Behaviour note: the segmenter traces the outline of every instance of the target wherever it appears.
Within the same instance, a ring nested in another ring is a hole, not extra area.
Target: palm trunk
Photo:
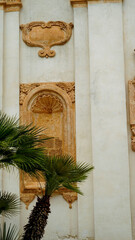
[[[30,215],[29,219],[28,224],[24,226],[24,231],[23,238],[21,239],[26,240],[39,240],[43,237],[44,233],[45,225],[46,227],[47,223],[48,216],[50,212],[50,196],[46,196],[46,195],[41,198],[38,197],[36,204],[36,205],[33,209]]]

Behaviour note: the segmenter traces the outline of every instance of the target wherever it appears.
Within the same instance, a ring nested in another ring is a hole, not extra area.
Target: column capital
[[[114,3],[123,2],[123,0],[70,0],[72,6],[75,7],[80,7],[87,6],[87,3],[92,3],[90,4],[94,3],[92,4],[97,3]]]
[[[1,0],[3,1],[0,0],[0,9],[2,9],[6,12],[9,12],[20,11],[21,7],[22,9],[22,4],[21,0]]]

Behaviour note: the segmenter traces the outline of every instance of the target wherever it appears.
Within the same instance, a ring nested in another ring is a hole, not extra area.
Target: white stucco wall
[[[129,171],[128,152],[127,129],[126,106],[125,84],[124,65],[123,36],[122,7],[122,3],[89,3],[88,7],[89,23],[90,65],[90,84],[92,127],[92,137],[93,163],[95,167],[94,176],[94,208],[95,230],[95,240],[103,240],[132,239],[131,228],[130,196],[129,191]]]
[[[133,80],[135,76],[135,53],[134,55],[135,43],[134,41],[135,37],[135,23],[134,25],[135,19],[135,13],[134,15],[135,9],[135,1],[129,0],[125,0],[123,3],[123,16],[124,36],[124,43],[125,63],[125,72],[126,82],[127,102],[127,107],[128,133],[129,153],[130,173],[130,177],[131,197],[131,202],[132,222],[132,226],[133,236],[133,240],[135,239],[135,154],[131,149],[131,135],[129,119],[129,111],[128,86],[128,82],[129,80]]]
[[[22,83],[45,82],[51,82],[64,81],[68,82],[70,81],[74,81],[74,61],[73,38],[73,33],[70,41],[66,44],[62,46],[55,46],[51,48],[56,50],[56,58],[42,58],[38,57],[38,52],[39,48],[35,48],[27,47],[22,40],[20,37],[20,65],[21,63],[20,82]],[[53,21],[64,21],[68,23],[73,22],[73,10],[71,6],[69,0],[42,0],[38,1],[34,0],[23,0],[23,8],[21,12],[20,19],[20,24],[28,23],[34,21],[46,21],[44,22]],[[21,36],[21,31],[20,34]]]
[[[43,239],[54,240],[94,240],[116,240],[135,240],[135,172],[134,154],[131,150],[130,145],[130,134],[129,123],[127,119],[125,85],[126,78],[126,92],[127,90],[127,81],[134,79],[135,65],[135,56],[133,52],[135,45],[135,2],[132,0],[124,0],[123,3],[89,3],[88,7],[72,8],[69,0],[22,0],[23,7],[19,14],[18,12],[5,13],[0,9],[0,105],[3,110],[10,115],[19,114],[19,83],[54,82],[64,81],[69,82],[75,81],[76,87],[76,129],[77,161],[85,161],[94,165],[95,169],[93,173],[95,177],[90,176],[88,180],[82,186],[85,196],[79,197],[78,201],[73,203],[73,208],[69,210],[69,206],[61,196],[56,196],[51,199],[51,208],[52,212],[49,217],[46,233]],[[29,47],[22,41],[22,32],[19,33],[19,25],[35,21],[59,21],[74,22],[74,27],[71,39],[64,46],[54,46],[56,53],[55,58],[40,58],[38,55],[39,48]],[[16,174],[12,174],[4,173],[3,186],[5,190],[13,191],[19,194],[19,179]],[[25,209],[23,202],[20,217],[12,220],[22,227],[27,223],[27,219],[36,200],[29,205],[29,211]],[[131,214],[132,212],[132,221],[133,239],[131,232]],[[130,196],[131,198],[131,212],[130,210]],[[130,161],[130,174],[129,171],[129,159]],[[128,109],[128,97],[127,99],[127,111]]]

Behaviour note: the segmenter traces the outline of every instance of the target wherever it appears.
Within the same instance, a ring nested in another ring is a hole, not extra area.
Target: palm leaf
[[[0,192],[0,214],[1,214],[6,217],[11,217],[13,215],[17,215],[20,211],[20,200],[16,194],[14,194],[6,192]]]
[[[0,240],[19,240],[20,238],[19,231],[18,233],[17,229],[15,225],[11,226],[11,223],[7,229],[7,227],[5,221],[2,228],[0,225]]]
[[[51,195],[54,191],[59,189],[61,187],[65,187],[80,194],[82,194],[82,193],[77,186],[74,185],[77,184],[75,183],[84,181],[88,176],[89,172],[93,169],[93,166],[91,166],[85,163],[77,164],[75,162],[71,156],[66,156],[58,156],[48,157],[48,159],[46,159],[44,163],[48,172],[43,172],[46,182],[46,193],[47,195]]]
[[[43,129],[31,125],[31,124],[27,126],[22,126],[24,125],[19,126],[19,121],[14,118],[11,118],[7,116],[8,115],[0,113],[0,168],[4,168],[3,167],[7,168],[10,166],[14,166],[26,172],[31,175],[37,176],[37,170],[39,170],[43,169],[43,165],[42,164],[43,162],[45,157],[44,152],[45,149],[42,147],[40,147],[40,144],[49,139],[46,137],[42,137],[42,135]],[[45,164],[44,167],[45,169]]]

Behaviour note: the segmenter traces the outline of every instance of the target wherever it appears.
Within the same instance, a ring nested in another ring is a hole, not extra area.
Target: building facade
[[[47,128],[46,135],[55,137],[47,148],[50,154],[69,153],[79,162],[84,161],[93,165],[95,169],[90,175],[86,182],[80,186],[85,196],[79,196],[63,190],[52,197],[51,202],[52,212],[49,217],[48,225],[43,239],[56,240],[135,240],[135,155],[134,151],[135,104],[134,92],[135,62],[134,50],[135,46],[135,0],[26,0],[5,0],[0,2],[0,106],[1,110],[11,116],[20,116],[23,123],[33,122],[37,125]],[[22,202],[21,216],[11,219],[21,230],[27,222],[27,218],[36,200],[36,194],[40,193],[38,184],[25,176],[24,178],[16,171],[9,173],[2,171],[0,178],[0,188],[20,195]]]

